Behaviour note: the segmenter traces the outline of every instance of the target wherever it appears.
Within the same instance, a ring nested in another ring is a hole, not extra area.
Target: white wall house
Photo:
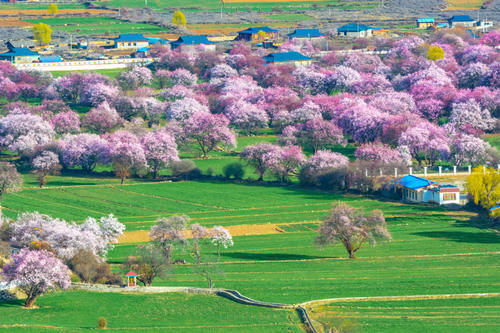
[[[410,175],[394,180],[397,187],[401,188],[402,194],[402,200],[410,202],[424,202],[422,203],[431,202],[441,205],[452,204],[460,204],[460,190],[457,186],[440,184],[427,179]]]
[[[147,48],[149,45],[149,39],[148,39],[141,34],[123,34],[116,38],[114,39],[115,43],[115,48],[120,49],[134,49]]]

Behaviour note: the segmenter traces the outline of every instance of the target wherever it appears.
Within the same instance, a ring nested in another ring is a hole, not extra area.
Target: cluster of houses
[[[216,43],[208,39],[206,35],[186,36],[180,36],[177,40],[173,41],[155,37],[147,37],[142,34],[123,34],[118,37],[110,40],[111,44],[105,44],[115,50],[109,50],[110,55],[100,55],[104,59],[111,57],[148,57],[151,46],[157,44],[170,45],[172,49],[180,49],[184,52],[190,52],[196,49],[211,51],[215,50]],[[272,48],[280,39],[280,34],[278,30],[265,26],[248,28],[238,32],[235,40],[255,43],[265,48]],[[459,26],[469,28],[482,28],[486,29],[492,27],[492,22],[474,20],[466,15],[457,15],[448,19],[448,24],[437,23],[434,18],[420,18],[416,20],[418,29],[426,29],[444,27],[454,28]],[[42,56],[37,52],[25,47],[16,47],[9,42],[7,45],[8,51],[0,54],[0,60],[5,60],[15,63],[50,62],[59,62],[63,60],[59,57],[50,57]],[[336,29],[337,38],[369,38],[375,35],[386,32],[385,30],[358,23],[348,23]],[[296,66],[306,66],[311,65],[312,59],[297,52],[273,52],[263,58],[267,63],[284,64],[292,64]],[[289,33],[286,38],[297,40],[304,39],[311,40],[319,40],[326,36],[317,29],[296,29],[293,33]],[[89,45],[88,41],[83,40],[77,43],[77,48],[86,49]]]
[[[493,22],[489,21],[481,20],[476,20],[472,19],[469,15],[455,15],[448,19],[447,23],[439,23],[433,18],[418,18],[416,21],[418,29],[443,28],[455,28],[460,27],[474,29],[478,30],[483,29],[489,29],[493,26]]]

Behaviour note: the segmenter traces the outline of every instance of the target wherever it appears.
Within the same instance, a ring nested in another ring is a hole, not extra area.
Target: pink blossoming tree
[[[27,296],[25,303],[25,307],[32,308],[38,296],[42,295],[48,291],[59,288],[66,289],[71,285],[69,268],[66,266],[50,252],[43,250],[30,250],[25,248],[18,254],[13,255],[13,261],[4,266],[2,274],[6,282],[12,283],[21,289]]]

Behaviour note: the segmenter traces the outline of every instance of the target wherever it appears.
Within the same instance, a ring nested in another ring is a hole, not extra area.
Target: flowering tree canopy
[[[343,244],[350,258],[355,258],[356,253],[367,240],[374,245],[377,240],[391,240],[391,235],[387,229],[383,213],[379,210],[373,210],[370,215],[365,214],[360,208],[355,208],[343,203],[334,204],[329,214],[326,218],[320,225],[318,231],[319,234],[315,240],[317,244],[323,246],[339,242]]]
[[[80,118],[76,112],[69,110],[71,111],[62,112],[57,114],[52,118],[51,123],[56,133],[61,134],[74,134],[80,132]]]
[[[184,132],[187,138],[198,146],[204,159],[207,157],[209,152],[221,148],[228,148],[236,146],[236,138],[234,133],[228,128],[229,120],[224,115],[216,114],[212,114],[204,112],[197,112],[190,117],[185,123]]]
[[[462,135],[457,137],[452,141],[451,146],[453,159],[456,165],[462,165],[467,164],[477,165],[485,163],[488,157],[488,152],[491,147],[489,144],[477,137],[470,135]]]
[[[50,290],[58,288],[67,289],[71,283],[69,275],[69,269],[57,258],[50,252],[43,250],[30,250],[25,248],[18,254],[13,255],[13,261],[4,265],[2,274],[6,282],[12,282],[26,293],[27,297],[24,305],[29,308],[33,306],[38,296],[39,296]]]
[[[68,166],[79,166],[86,171],[91,171],[95,168],[97,163],[105,164],[111,162],[111,155],[110,148],[107,141],[95,134],[82,133],[78,135],[69,137],[64,141],[62,157],[64,164]]]
[[[37,156],[33,159],[32,164],[33,172],[36,174],[39,181],[40,187],[43,187],[46,183],[46,177],[51,174],[56,174],[61,167],[59,164],[59,159],[58,155],[51,151],[43,151]]]
[[[269,121],[269,117],[267,113],[262,109],[253,104],[248,103],[242,100],[237,101],[226,108],[226,116],[230,119],[231,123],[240,129],[246,134],[251,134],[256,132],[256,130],[267,127]]]
[[[398,144],[407,146],[414,157],[420,162],[425,161],[428,165],[440,158],[445,159],[449,158],[450,150],[448,143],[448,139],[444,130],[441,128],[427,121],[423,121],[414,126],[408,128],[401,136]]]
[[[122,124],[122,119],[117,112],[115,108],[111,107],[108,102],[104,102],[97,107],[90,110],[86,115],[83,121],[83,125],[88,129],[97,133],[103,133],[108,131]]]
[[[181,122],[184,122],[196,113],[209,113],[208,107],[199,103],[198,101],[191,97],[187,97],[182,99],[179,99],[169,104],[166,110],[166,116],[168,120],[173,120]]]
[[[179,161],[176,141],[172,135],[166,131],[162,130],[157,130],[157,131],[148,133],[141,138],[141,143],[144,149],[146,160],[153,172],[154,178],[157,178],[159,169],[174,161]]]
[[[38,116],[29,114],[11,114],[0,118],[0,147],[20,153],[32,151],[37,145],[41,145],[49,143],[54,137],[55,133],[51,125]]]
[[[121,179],[122,185],[125,179],[133,168],[137,173],[147,168],[147,162],[143,147],[141,144],[139,139],[134,135],[125,131],[118,131],[109,136],[108,140],[109,144],[111,157],[114,171]]]
[[[317,172],[323,169],[332,168],[334,169],[347,167],[349,163],[349,159],[345,156],[339,153],[323,150],[319,150],[304,163],[304,167],[308,169],[313,172]]]
[[[248,164],[255,168],[259,175],[258,181],[262,181],[265,173],[269,166],[268,159],[276,155],[280,151],[280,147],[272,144],[266,143],[261,143],[254,145],[245,147],[245,148],[241,154],[241,158],[247,161]]]

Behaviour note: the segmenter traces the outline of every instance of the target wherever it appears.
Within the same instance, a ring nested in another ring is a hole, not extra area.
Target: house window
[[[452,201],[456,200],[456,193],[447,193],[443,194],[443,201]]]

